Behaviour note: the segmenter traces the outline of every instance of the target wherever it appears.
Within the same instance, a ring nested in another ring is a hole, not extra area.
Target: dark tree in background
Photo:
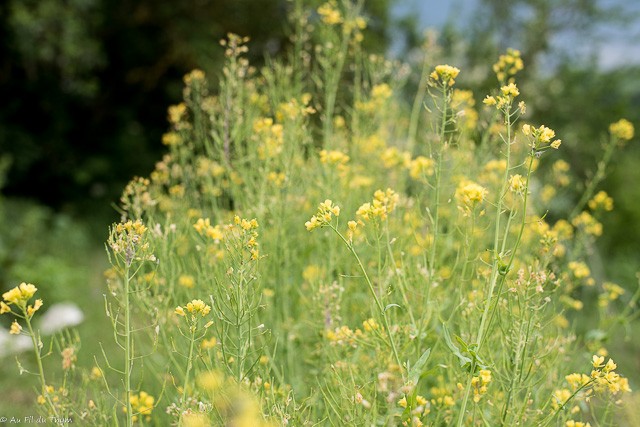
[[[182,75],[195,67],[204,69],[214,81],[220,71],[223,53],[217,42],[229,32],[251,37],[250,56],[254,64],[260,64],[266,55],[276,54],[286,48],[287,12],[293,6],[290,0],[191,0],[183,2],[160,0],[8,0],[0,4],[0,109],[0,154],[11,161],[3,194],[31,198],[47,205],[81,215],[85,212],[113,215],[109,204],[116,200],[125,183],[134,175],[147,175],[162,154],[161,135],[166,129],[166,107],[181,100]],[[386,50],[389,0],[367,1],[363,8],[370,19],[368,43],[378,51]],[[310,12],[321,2],[307,2]]]

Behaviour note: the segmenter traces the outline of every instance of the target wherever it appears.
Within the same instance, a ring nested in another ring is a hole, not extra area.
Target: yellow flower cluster
[[[509,77],[509,81],[513,81],[513,76],[523,69],[524,65],[522,60],[520,51],[510,48],[508,48],[506,54],[500,55],[498,60],[493,66],[493,70],[500,82],[505,82]]]
[[[614,361],[610,358],[605,365],[604,360],[604,356],[593,355],[592,360],[593,369],[591,373],[591,378],[595,381],[594,389],[597,391],[607,390],[614,395],[620,392],[631,392],[627,379],[614,372],[617,367]]]
[[[625,119],[623,119],[611,124],[609,127],[609,131],[612,136],[622,141],[626,141],[632,139],[634,135],[634,128],[633,124],[629,121]]]
[[[448,86],[452,86],[455,84],[455,80],[460,72],[460,69],[449,65],[437,65],[434,70],[430,75],[430,78],[435,82],[443,82],[441,83]]]
[[[389,188],[385,191],[379,190],[375,192],[372,202],[367,202],[360,206],[356,212],[357,216],[364,220],[378,219],[385,220],[389,214],[394,210],[399,200],[399,194]]]
[[[592,215],[585,211],[584,211],[572,220],[572,225],[577,228],[582,229],[586,233],[593,236],[597,237],[602,235],[603,231],[602,224],[595,219]]]
[[[552,148],[557,149],[561,144],[561,139],[552,140],[555,136],[555,131],[543,125],[537,128],[533,127],[528,124],[523,124],[522,131],[524,135],[532,137],[533,139],[532,145],[534,149],[540,148],[540,144],[549,144]]]
[[[183,141],[181,137],[178,133],[174,132],[167,132],[162,135],[162,144],[170,147],[172,146],[176,146],[181,145]]]
[[[108,242],[109,245],[115,254],[118,254],[123,256],[127,264],[131,264],[133,259],[154,261],[155,257],[151,254],[147,254],[149,247],[149,243],[143,243],[143,239],[148,228],[139,220],[133,221],[130,220],[124,223],[120,223],[112,227]]]
[[[317,112],[314,108],[308,105],[311,100],[311,94],[305,92],[301,97],[300,101],[294,98],[287,102],[279,103],[276,113],[276,119],[280,122],[284,122],[284,120],[295,120],[300,117],[304,117]]]
[[[479,370],[479,375],[472,378],[472,385],[474,394],[473,401],[477,403],[481,400],[482,395],[486,394],[487,390],[487,386],[492,380],[491,370]]]
[[[145,415],[145,420],[150,421],[150,416],[154,407],[155,402],[155,398],[144,391],[141,391],[137,394],[132,394],[129,399],[131,404],[131,408],[133,413],[132,419],[135,423],[138,419],[138,415]],[[126,414],[128,408],[124,407],[123,410]]]
[[[337,25],[343,22],[343,19],[341,13],[337,8],[335,1],[330,1],[325,3],[318,8],[317,11],[321,18],[324,23],[328,25]]]
[[[34,285],[23,282],[21,284],[6,292],[2,296],[4,301],[0,301],[0,314],[10,313],[18,315],[20,317],[26,317],[27,321],[43,306],[43,302],[41,299],[37,299],[33,305],[27,305],[28,301],[34,296],[38,289]],[[22,327],[15,319],[10,326],[10,334],[18,335],[22,332]],[[19,308],[22,314],[14,313],[12,310],[12,304]]]
[[[224,236],[222,229],[219,225],[211,226],[209,218],[199,218],[193,226],[194,228],[200,235],[205,236],[217,242],[223,240]]]
[[[600,191],[587,203],[590,209],[595,211],[601,209],[607,211],[613,211],[613,199],[604,191]]]
[[[350,160],[349,156],[344,153],[340,151],[332,150],[321,150],[319,154],[320,154],[320,160],[322,164],[338,165],[342,165],[346,164]]]
[[[598,302],[599,306],[604,307],[608,305],[612,301],[616,300],[625,293],[625,289],[614,283],[610,282],[606,282],[602,285],[604,292],[599,295]]]
[[[359,328],[354,331],[347,326],[336,327],[334,330],[325,330],[325,338],[329,341],[331,345],[336,345],[343,346],[347,345],[355,347],[357,338],[362,337],[362,332]]]
[[[356,108],[360,111],[368,113],[374,113],[379,111],[384,106],[386,102],[393,94],[393,92],[389,85],[385,83],[374,85],[371,91],[371,98],[367,101],[358,101],[356,104]]]
[[[509,177],[509,182],[508,180],[510,190],[518,194],[523,194],[526,188],[526,179],[519,174],[516,174]]]
[[[309,221],[305,222],[305,226],[308,231],[311,231],[316,228],[329,224],[333,216],[339,217],[340,211],[340,207],[332,204],[334,203],[331,200],[327,199],[319,205],[316,215],[313,215]]]
[[[404,167],[408,167],[411,162],[411,154],[407,151],[402,151],[395,147],[389,147],[384,150],[380,155],[380,159],[381,159],[384,167],[388,169],[401,165]]]
[[[502,110],[511,105],[513,101],[520,93],[515,83],[509,83],[508,85],[502,86],[500,90],[502,95],[496,97],[487,95],[483,101],[484,104],[488,106],[496,106],[497,110]],[[519,107],[522,111],[525,109],[524,103],[520,102]]]
[[[469,180],[462,180],[459,184],[456,190],[455,196],[459,203],[458,208],[462,211],[465,216],[470,214],[473,209],[484,201],[488,193],[487,189],[476,183]]]
[[[180,122],[187,112],[187,108],[186,103],[182,102],[178,104],[170,106],[168,109],[168,121],[172,124],[176,124]]]
[[[478,112],[474,109],[475,101],[474,96],[472,91],[455,89],[452,93],[451,100],[451,106],[456,112],[457,119],[460,124],[460,128],[467,130],[472,132],[476,128],[478,121]]]
[[[591,424],[588,422],[585,423],[583,422],[572,420],[568,420],[565,424],[566,427],[591,427]]]
[[[432,176],[434,172],[435,161],[432,159],[423,156],[419,156],[409,162],[409,173],[410,177],[416,180],[423,179],[427,176]]]
[[[572,261],[573,262],[569,262],[568,266],[571,271],[576,278],[584,278],[589,277],[590,273],[590,269],[589,268],[584,262]]]
[[[250,220],[235,215],[233,221],[235,223],[228,225],[231,230],[234,226],[239,227],[242,235],[243,244],[249,251],[251,260],[259,260],[259,250],[258,248],[259,244],[257,240],[258,236],[258,232],[256,231],[259,226],[258,220],[254,218]]]
[[[209,314],[211,310],[211,307],[202,301],[203,300],[195,299],[183,306],[179,306],[174,310],[175,314],[179,315],[184,317],[188,313],[194,316],[201,315],[199,316],[203,317]]]
[[[7,303],[10,305],[13,304],[20,306],[24,306],[24,305],[29,299],[33,297],[37,290],[37,288],[32,284],[23,283],[6,292],[2,295],[5,302],[2,303],[2,313],[9,311]]]
[[[253,125],[254,137],[259,141],[258,152],[260,159],[264,159],[276,157],[278,155],[282,152],[284,141],[284,130],[282,124],[274,123],[273,118],[259,118],[254,121]]]

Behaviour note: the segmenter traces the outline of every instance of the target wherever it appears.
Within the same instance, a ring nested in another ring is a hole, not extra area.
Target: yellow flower
[[[606,211],[613,211],[613,199],[604,191],[599,191],[588,203],[588,205],[591,210],[595,210],[602,209]]]
[[[154,407],[155,402],[155,398],[144,391],[141,391],[137,394],[132,394],[129,399],[131,406],[132,412],[136,414],[142,415],[146,415],[146,419],[149,420],[150,419],[150,415]],[[138,417],[134,414],[133,418],[135,422]],[[124,409],[126,413],[126,407],[122,409]]]
[[[416,180],[420,179],[426,176],[430,176],[434,174],[434,170],[435,160],[422,156],[418,156],[410,162],[409,167],[409,173],[411,177]]]
[[[625,119],[623,119],[611,124],[609,127],[609,131],[612,136],[621,140],[626,141],[632,139],[634,135],[634,128],[633,124],[629,121]]]
[[[592,363],[593,367],[597,369],[603,366],[605,358],[603,356],[593,355],[592,359]]]
[[[10,330],[10,334],[12,334],[17,335],[21,333],[22,329],[22,328],[18,323],[16,320],[14,320],[11,326]]]
[[[305,223],[305,226],[308,231],[311,231],[316,228],[325,225],[329,224],[333,216],[339,216],[340,212],[340,207],[332,204],[334,203],[331,200],[327,199],[319,205],[317,213],[311,217],[311,219]]]
[[[513,76],[525,67],[522,60],[520,51],[510,48],[508,48],[506,54],[500,55],[499,60],[493,66],[493,70],[500,82],[504,82],[509,76],[509,81],[513,80]]]
[[[23,281],[20,285],[8,291],[3,294],[3,298],[9,305],[14,304],[20,305],[23,304],[31,298],[36,293],[37,289],[33,284],[28,284]]]
[[[458,68],[448,65],[437,65],[434,71],[429,76],[436,82],[442,81],[441,82],[446,85],[451,86],[455,83],[455,79],[458,75],[460,71]]]
[[[510,190],[514,192],[522,195],[526,187],[526,179],[519,174],[515,174],[517,175],[512,175],[509,179],[509,184]]]
[[[185,306],[186,310],[193,315],[197,314],[201,314],[201,316],[205,316],[210,313],[211,307],[203,302],[203,301],[198,299],[194,299]],[[177,311],[179,309],[176,309],[176,313]]]
[[[175,309],[174,313],[180,316],[185,316],[186,314],[183,308],[184,307],[179,306]]]
[[[406,408],[407,406],[407,401],[406,397],[404,397],[398,401],[397,404],[403,408]]]
[[[183,287],[188,288],[193,288],[195,284],[195,280],[193,276],[189,275],[181,275],[178,279],[178,284]]]
[[[385,191],[379,190],[375,192],[372,202],[367,202],[360,206],[356,212],[356,215],[360,217],[364,220],[377,219],[385,220],[389,214],[394,210],[399,200],[399,196],[396,192],[389,188]]]
[[[2,314],[6,313],[11,312],[11,308],[4,302],[0,302],[0,314]]]
[[[488,106],[493,106],[497,104],[495,97],[487,95],[483,101],[484,104]]]
[[[501,87],[501,93],[505,96],[507,96],[513,98],[517,97],[520,93],[517,87],[514,83],[509,83],[508,85],[504,86]]]
[[[319,7],[317,10],[318,14],[320,15],[323,22],[329,25],[336,25],[342,23],[343,20],[340,11],[336,9],[336,6],[334,2],[327,2]]]

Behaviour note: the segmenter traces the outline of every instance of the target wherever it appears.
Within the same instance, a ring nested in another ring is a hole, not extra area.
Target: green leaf
[[[471,366],[472,359],[463,355],[460,350],[453,342],[450,334],[445,324],[443,322],[443,329],[445,341],[447,345],[451,351],[459,360],[461,367],[466,368]],[[457,338],[464,343],[459,337],[455,337]]]
[[[422,374],[427,361],[430,356],[431,349],[429,348],[424,352],[416,362],[416,363],[409,368],[408,379],[416,386]]]
[[[401,306],[397,304],[393,303],[390,303],[392,304],[389,304],[384,308],[383,312],[386,312],[389,308],[394,307],[401,308]]]

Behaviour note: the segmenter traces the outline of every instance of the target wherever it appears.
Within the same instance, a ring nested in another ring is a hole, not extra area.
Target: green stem
[[[127,260],[124,275],[124,305],[125,351],[125,363],[124,372],[125,390],[126,418],[127,426],[130,427],[133,425],[133,419],[131,401],[131,382],[132,358],[130,318],[130,288],[129,263]]]
[[[191,331],[190,344],[189,350],[188,359],[183,388],[182,399],[182,405],[186,405],[187,392],[187,388],[189,383],[190,372],[192,368],[193,362],[192,363],[193,358],[193,354],[195,339],[196,328],[195,325],[190,326]]]
[[[337,229],[333,224],[329,224],[332,230],[340,237],[356,260],[369,288],[370,292],[373,297],[377,307],[383,320],[385,329],[386,329],[389,340],[389,344],[391,348],[397,364],[401,369],[402,367],[396,345],[391,331],[390,326],[386,312],[378,296],[375,291],[374,287],[358,255],[353,247],[343,235]]]
[[[46,389],[46,383],[40,350],[40,347],[32,326],[30,317],[25,309],[24,311],[25,319],[27,326],[34,348],[40,381],[41,381],[42,395],[46,400],[55,417],[56,418],[60,418],[56,409],[52,402]]]
[[[573,219],[584,207],[591,198],[597,186],[605,177],[606,168],[610,161],[616,145],[616,140],[612,137],[607,146],[603,158],[598,162],[596,174],[589,182],[581,198],[569,215],[569,220]]]
[[[433,222],[434,232],[429,265],[430,273],[430,282],[433,283],[435,275],[435,262],[437,250],[437,241],[439,234],[439,215],[440,193],[440,187],[442,164],[442,154],[446,144],[445,138],[447,119],[447,84],[443,84],[443,100],[442,119],[439,130],[440,138],[442,145],[438,151],[437,158],[437,165],[435,173],[436,177],[435,184],[435,197]]]

